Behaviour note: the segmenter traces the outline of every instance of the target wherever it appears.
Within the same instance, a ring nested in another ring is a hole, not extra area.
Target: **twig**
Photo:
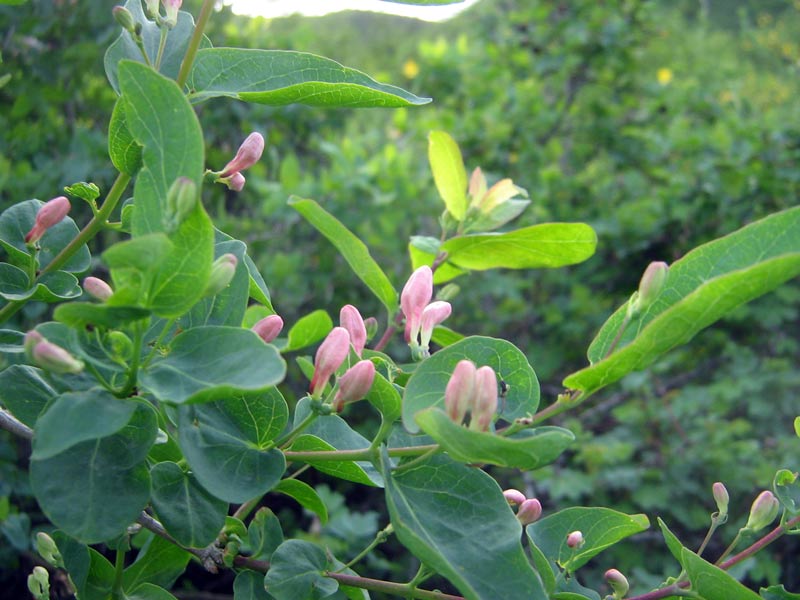
[[[34,433],[32,429],[17,419],[9,412],[5,409],[0,408],[0,428],[4,429],[20,437],[31,439]]]

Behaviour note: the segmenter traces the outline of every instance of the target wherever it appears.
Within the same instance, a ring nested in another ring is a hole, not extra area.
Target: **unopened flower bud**
[[[616,569],[610,569],[606,571],[604,576],[606,581],[612,589],[615,599],[622,599],[627,593],[629,589],[629,584],[627,579],[621,572]]]
[[[34,330],[29,330],[25,335],[23,341],[23,347],[26,355],[31,359],[33,358],[33,350],[36,345],[41,342],[46,340],[41,334]]]
[[[405,340],[410,343],[415,342],[420,330],[422,312],[431,300],[433,293],[433,272],[429,266],[421,266],[412,273],[401,293],[401,309],[406,319],[405,330]]]
[[[236,192],[240,192],[244,187],[246,183],[246,179],[240,172],[236,172],[228,177],[220,180],[227,185],[228,189]]]
[[[778,514],[780,507],[780,503],[771,491],[763,491],[752,504],[748,520],[744,528],[754,532],[760,530],[772,523]]]
[[[350,336],[350,340],[356,354],[360,357],[367,341],[367,331],[365,323],[360,313],[356,307],[348,304],[342,307],[340,311],[340,326],[346,329]]]
[[[651,262],[646,269],[640,281],[639,288],[629,301],[628,312],[628,318],[636,316],[651,306],[663,289],[667,278],[669,268],[666,262]]]
[[[78,373],[82,371],[84,367],[84,363],[80,360],[72,356],[68,351],[61,347],[48,341],[44,340],[39,342],[33,347],[32,356],[35,363],[43,369],[56,373]]]
[[[334,327],[319,347],[315,356],[315,370],[311,382],[309,391],[315,398],[320,396],[330,378],[344,361],[349,353],[350,342],[349,333],[342,327]]]
[[[341,412],[346,403],[360,400],[366,396],[372,386],[375,375],[375,366],[370,360],[361,360],[343,374],[339,381],[339,388],[333,400],[333,407],[336,412]]]
[[[111,331],[108,335],[110,345],[113,356],[123,361],[129,360],[133,354],[133,342],[126,334],[120,331]]]
[[[420,320],[420,346],[426,350],[429,346],[430,342],[435,326],[441,323],[450,316],[452,309],[450,303],[443,301],[436,301],[429,304],[423,309]]]
[[[476,367],[470,360],[461,360],[456,366],[446,386],[444,400],[446,413],[453,422],[460,425],[468,412],[474,408],[475,400],[475,379]]]
[[[584,543],[584,539],[583,535],[581,531],[573,531],[567,535],[567,539],[566,542],[568,547],[574,549],[580,548]]]
[[[89,276],[85,278],[83,282],[83,287],[86,293],[87,293],[96,299],[102,302],[106,302],[113,294],[112,288],[104,281],[98,278]]]
[[[514,505],[520,505],[526,501],[526,497],[521,491],[514,489],[508,489],[503,491],[503,495],[509,504]]]
[[[68,199],[64,196],[59,196],[43,204],[36,214],[34,225],[26,235],[24,239],[27,244],[31,244],[37,242],[44,234],[48,229],[61,222],[68,213],[71,207]]]
[[[177,24],[178,12],[182,4],[182,0],[161,0],[165,8],[165,17],[164,22],[168,27],[173,28]]]
[[[720,517],[726,516],[728,512],[729,499],[729,495],[727,490],[723,483],[719,482],[715,482],[712,486],[712,493],[717,506],[718,512]]]
[[[538,520],[542,513],[542,507],[540,501],[537,499],[533,498],[531,499],[527,499],[520,505],[516,515],[521,524],[524,526],[534,522]]]
[[[136,23],[132,14],[128,9],[122,6],[115,6],[112,10],[113,17],[121,27],[134,35],[136,31]]]
[[[365,327],[367,334],[367,340],[371,340],[376,334],[378,329],[378,320],[374,317],[369,317],[364,320]]]
[[[40,566],[36,566],[28,577],[27,582],[28,588],[35,600],[49,600],[50,591],[49,578],[49,574],[47,570]]]
[[[498,391],[496,375],[493,369],[488,366],[478,368],[475,374],[475,403],[470,424],[470,429],[474,429],[480,431],[488,431],[494,417],[498,404]]]
[[[46,532],[38,532],[36,536],[36,544],[39,555],[49,564],[60,569],[64,566],[63,559],[55,542]]]
[[[165,223],[168,231],[174,231],[186,218],[194,209],[198,200],[198,188],[196,183],[188,177],[179,177],[172,184],[167,194],[165,217]]]
[[[486,193],[487,189],[487,184],[486,179],[481,170],[480,167],[476,167],[471,175],[468,187],[468,195],[471,197],[471,206],[477,206]]]
[[[268,343],[274,340],[279,334],[283,328],[284,324],[283,319],[278,315],[274,314],[266,317],[257,322],[252,328],[264,342]]]
[[[208,283],[205,292],[205,296],[212,296],[216,295],[226,288],[230,283],[234,276],[238,260],[234,254],[226,253],[214,261]]]
[[[145,0],[145,7],[147,15],[151,19],[156,19],[159,15],[159,0]]]
[[[240,172],[252,166],[260,159],[264,149],[265,144],[263,136],[257,132],[252,132],[245,140],[239,148],[235,156],[223,169],[218,176],[221,178],[226,178],[231,176],[235,173]]]

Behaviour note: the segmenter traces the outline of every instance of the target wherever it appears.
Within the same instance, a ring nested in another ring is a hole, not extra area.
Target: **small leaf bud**
[[[264,149],[265,144],[263,136],[257,132],[252,132],[245,140],[239,148],[235,156],[223,169],[218,176],[221,178],[226,178],[231,176],[235,173],[240,172],[252,166],[260,159]]]
[[[151,19],[156,19],[159,15],[159,0],[145,0],[145,8],[147,15]]]
[[[172,184],[167,194],[165,217],[165,224],[169,232],[176,230],[179,226],[194,209],[197,203],[198,197],[198,188],[195,182],[187,177],[179,177]]]
[[[669,269],[667,263],[663,262],[651,262],[646,269],[640,281],[639,287],[636,293],[630,298],[628,309],[628,317],[631,318],[636,316],[651,306],[663,289],[666,281]]]
[[[344,361],[349,353],[350,340],[348,331],[342,327],[334,327],[319,347],[315,356],[315,370],[311,382],[309,390],[313,397],[318,398],[322,393],[329,379]]]
[[[474,429],[480,431],[488,431],[498,406],[498,389],[496,375],[493,369],[488,366],[478,368],[475,374],[475,403],[470,424],[470,429]]]
[[[86,293],[98,300],[105,303],[113,294],[112,288],[104,281],[98,278],[89,276],[85,278],[83,282],[83,287]]]
[[[333,400],[333,407],[336,412],[341,412],[346,403],[360,400],[366,396],[372,386],[375,375],[375,366],[370,360],[361,360],[343,374],[339,382],[339,388]]]
[[[542,507],[540,501],[537,499],[533,498],[531,499],[527,499],[520,505],[516,515],[518,519],[523,526],[527,525],[536,521],[541,517],[542,511]]]
[[[610,569],[606,571],[604,576],[606,581],[613,591],[615,599],[621,599],[629,592],[629,583],[625,576],[621,572],[616,569]]]
[[[50,228],[61,222],[67,215],[71,207],[68,199],[64,196],[59,196],[43,204],[36,214],[34,225],[26,235],[24,241],[28,244],[32,244],[38,241],[45,233]]]
[[[133,354],[133,343],[129,337],[124,333],[120,331],[111,331],[108,335],[110,345],[113,356],[123,361],[129,360]]]
[[[136,31],[136,22],[131,12],[126,8],[122,6],[115,6],[112,10],[113,17],[121,27],[134,35]]]
[[[446,413],[453,422],[460,425],[469,411],[474,409],[475,401],[475,379],[476,367],[470,360],[461,360],[456,366],[446,386],[444,400]]]
[[[514,505],[520,505],[526,501],[526,497],[521,491],[514,489],[508,489],[503,491],[503,495],[509,504]]]
[[[487,190],[487,184],[486,179],[481,170],[480,167],[476,167],[473,171],[470,178],[468,188],[468,194],[470,197],[472,206],[477,206],[483,198]]]
[[[757,532],[772,523],[778,514],[780,507],[780,503],[771,491],[763,491],[752,504],[748,520],[744,528],[753,532]]]
[[[369,317],[364,320],[364,324],[366,329],[367,335],[367,341],[371,340],[376,334],[378,329],[378,320],[374,317]]]
[[[452,309],[450,303],[443,301],[436,301],[429,304],[423,309],[420,319],[420,346],[424,349],[428,349],[435,326],[441,323],[450,316]]]
[[[356,307],[348,304],[342,307],[340,311],[340,325],[347,330],[350,336],[350,340],[356,354],[360,357],[366,344],[367,338],[367,331],[365,323],[360,313]]]
[[[257,333],[262,340],[267,343],[272,342],[279,334],[283,328],[284,324],[283,319],[278,315],[274,314],[266,317],[257,322],[252,328],[253,331]]]
[[[506,202],[515,196],[522,194],[528,195],[524,189],[514,185],[511,179],[506,178],[499,181],[492,186],[478,203],[478,207],[483,214],[487,214],[491,212],[500,205]]]
[[[82,371],[84,367],[84,363],[80,360],[72,356],[67,350],[48,341],[44,340],[39,342],[33,347],[32,356],[35,363],[43,369],[56,373],[78,373]]]
[[[47,570],[40,566],[36,566],[28,577],[27,582],[28,588],[35,600],[49,600],[50,595],[49,574]]]
[[[459,294],[461,290],[460,286],[454,283],[448,283],[437,292],[436,296],[436,300],[449,301],[455,298]]]
[[[230,283],[234,276],[238,260],[234,254],[226,253],[221,256],[214,261],[208,283],[205,292],[205,296],[212,296],[216,295],[225,289]]]
[[[63,559],[55,542],[46,532],[37,532],[36,539],[37,551],[43,560],[55,567],[60,568],[64,567]]]
[[[577,549],[584,545],[584,539],[583,535],[581,531],[573,531],[567,535],[566,543],[569,548],[573,549]]]
[[[409,343],[416,340],[420,329],[422,312],[431,300],[433,293],[433,272],[429,266],[421,266],[412,273],[401,292],[401,309],[406,319],[405,330],[405,340]]]
[[[729,495],[727,490],[723,483],[719,482],[715,482],[712,486],[712,493],[718,509],[719,517],[723,517],[727,515],[729,502]]]

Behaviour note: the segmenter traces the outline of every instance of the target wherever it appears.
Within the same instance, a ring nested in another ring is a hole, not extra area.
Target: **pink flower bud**
[[[606,571],[604,576],[606,581],[612,589],[614,593],[614,598],[621,599],[629,592],[629,583],[625,576],[621,572],[616,569],[610,569]]]
[[[279,334],[283,328],[284,323],[281,317],[275,314],[266,317],[257,322],[252,328],[264,342],[268,343],[274,340]]]
[[[401,309],[406,318],[405,337],[406,342],[416,341],[421,324],[421,314],[432,298],[433,292],[433,274],[430,266],[421,266],[412,273],[401,293]]]
[[[177,24],[178,12],[182,4],[182,0],[161,0],[165,8],[165,18],[164,23],[169,27],[173,27]]]
[[[231,176],[224,180],[229,189],[236,192],[240,192],[244,188],[246,181],[245,177],[239,172],[234,172]]]
[[[478,368],[475,374],[475,403],[470,424],[470,429],[476,429],[480,431],[488,431],[498,406],[498,389],[496,375],[493,369],[488,366]]]
[[[476,367],[470,360],[461,360],[456,366],[449,380],[445,390],[445,411],[452,421],[460,425],[469,411],[473,409],[475,401],[475,379]]]
[[[252,132],[245,140],[239,148],[235,156],[223,169],[218,176],[222,179],[233,175],[234,173],[242,171],[254,165],[260,158],[263,152],[265,144],[264,139],[260,133]]]
[[[712,493],[718,509],[719,516],[728,515],[729,495],[727,490],[723,483],[719,482],[715,482],[712,486]]]
[[[780,508],[780,504],[776,497],[769,491],[763,491],[752,504],[748,520],[744,528],[754,532],[762,529],[772,523],[778,514]]]
[[[340,311],[340,326],[346,329],[350,336],[350,340],[356,354],[360,357],[367,341],[367,332],[365,323],[360,313],[356,307],[348,304],[342,307]]]
[[[136,30],[136,23],[132,14],[129,10],[122,6],[115,6],[112,10],[113,17],[122,28],[133,34]]]
[[[428,348],[435,326],[441,323],[450,316],[452,309],[450,303],[445,301],[436,301],[427,305],[422,311],[420,321],[420,346],[425,349]]]
[[[584,543],[584,539],[583,535],[581,531],[573,531],[567,535],[567,539],[566,542],[568,547],[574,549],[580,548]]]
[[[517,518],[523,526],[527,525],[536,521],[539,519],[542,513],[542,507],[540,501],[534,498],[532,499],[526,499],[520,506],[517,512]]]
[[[107,301],[113,294],[112,288],[104,281],[98,278],[89,276],[85,278],[83,282],[83,288],[89,295],[102,302]]]
[[[313,397],[319,397],[323,391],[330,378],[344,361],[349,353],[350,342],[349,333],[342,327],[334,327],[319,347],[315,356],[315,369],[310,386],[310,392]]]
[[[68,213],[71,207],[69,200],[63,196],[59,196],[43,204],[36,214],[34,225],[24,238],[26,243],[33,243],[38,241],[48,229],[61,222]]]
[[[31,358],[33,357],[33,350],[36,345],[41,342],[46,340],[41,334],[34,330],[30,330],[25,334],[23,342],[23,347],[26,354]]]
[[[37,343],[33,348],[32,355],[35,362],[44,369],[56,373],[78,373],[82,371],[84,367],[83,362],[75,358],[66,350],[50,342],[44,340]]]
[[[359,401],[366,396],[370,389],[374,380],[375,374],[375,366],[370,360],[361,360],[343,374],[339,381],[339,388],[334,398],[333,407],[336,412],[341,412],[345,403]]]
[[[514,489],[508,489],[503,491],[503,495],[506,499],[509,504],[516,505],[520,505],[526,501],[526,497],[523,493],[518,490]]]

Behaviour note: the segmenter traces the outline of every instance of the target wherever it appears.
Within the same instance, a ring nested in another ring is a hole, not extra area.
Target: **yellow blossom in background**
[[[659,84],[663,86],[668,85],[672,81],[673,77],[673,73],[671,69],[664,67],[657,70],[657,79]]]
[[[723,90],[719,95],[718,99],[721,104],[725,104],[733,102],[735,98],[733,92],[730,90]]]
[[[420,72],[420,68],[417,62],[412,59],[408,59],[403,65],[402,70],[403,75],[408,79],[412,79],[416,77]]]

